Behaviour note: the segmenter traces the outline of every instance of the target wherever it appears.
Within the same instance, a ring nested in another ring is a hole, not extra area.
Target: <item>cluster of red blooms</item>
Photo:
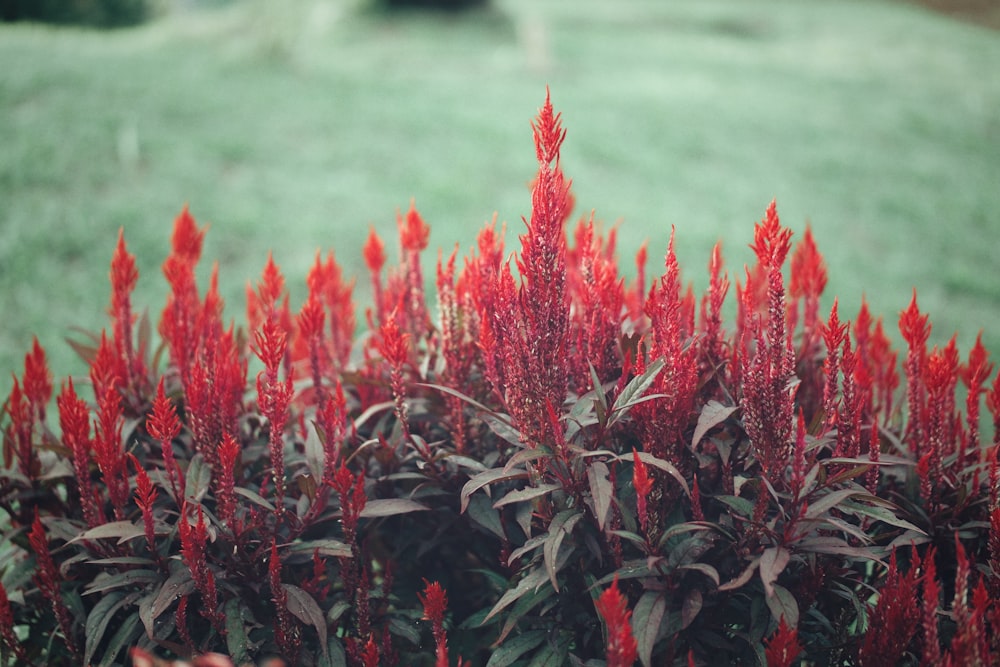
[[[580,219],[570,242],[566,229],[574,200],[558,159],[565,133],[548,97],[533,126],[538,170],[514,272],[495,221],[481,229],[473,252],[457,267],[457,251],[437,263],[438,323],[428,313],[421,262],[430,230],[414,206],[398,218],[401,264],[387,269],[383,242],[373,230],[364,249],[375,301],[365,315],[372,334],[356,343],[352,288],[331,253],[309,271],[307,301],[293,316],[281,271],[270,256],[256,289],[248,287],[248,335],[223,324],[216,269],[203,297],[194,278],[204,235],[186,209],[178,216],[163,271],[171,290],[158,327],[170,360],[162,374],[151,365],[148,326],[136,319],[130,298],[139,274],[121,235],[111,262],[111,329],[83,351],[91,358],[92,406],[66,381],[57,398],[60,436],[45,426],[53,384],[37,340],[5,405],[3,498],[17,484],[36,491],[53,471],[42,449],[63,451],[84,545],[105,562],[143,564],[178,581],[176,597],[156,596],[142,621],[151,640],[158,628],[149,616],[173,608],[173,649],[197,652],[189,611],[196,610],[221,638],[232,634],[223,610],[233,585],[222,562],[239,575],[256,571],[273,612],[273,641],[289,661],[299,656],[310,624],[325,643],[330,613],[342,634],[351,665],[392,664],[397,656],[383,618],[393,583],[393,567],[363,535],[363,520],[382,511],[368,495],[409,474],[384,463],[413,457],[424,479],[444,480],[447,454],[471,467],[507,456],[487,449],[484,425],[469,404],[509,415],[502,437],[523,447],[537,504],[525,519],[553,522],[557,514],[541,497],[556,487],[595,515],[615,565],[621,568],[626,511],[635,508],[634,530],[651,567],[663,562],[664,521],[679,506],[697,524],[707,524],[708,488],[736,503],[742,485],[756,490],[741,550],[755,553],[768,599],[792,549],[818,511],[807,501],[822,458],[829,479],[863,479],[860,486],[819,497],[821,503],[859,495],[905,498],[905,480],[880,473],[885,458],[915,466],[928,546],[895,544],[857,655],[863,665],[891,665],[917,645],[926,664],[985,664],[1000,654],[1000,471],[1000,379],[979,339],[963,363],[954,340],[929,350],[930,324],[914,298],[898,321],[907,349],[902,365],[906,401],[895,400],[901,379],[888,335],[864,304],[853,323],[841,321],[836,301],[825,320],[819,313],[827,272],[809,229],[795,247],[772,202],[754,233],[755,264],[736,285],[738,315],[733,333],[724,330],[722,310],[731,283],[717,245],[709,262],[710,285],[700,303],[682,280],[671,233],[662,276],[646,288],[646,248],[639,250],[634,283],[619,277],[613,232],[604,237],[592,219]],[[52,543],[68,535],[46,531],[46,503],[3,501],[14,528],[26,530],[34,557],[34,584],[50,608],[67,651],[79,662],[92,657],[61,591],[70,566],[59,566]],[[618,410],[631,418],[613,434],[626,444],[585,469],[572,463],[570,402],[592,391],[599,406],[610,386],[616,396],[650,372],[643,397]],[[592,603],[603,622],[608,666],[632,665],[642,653],[631,619],[637,588],[616,578]],[[292,584],[284,560],[331,506],[343,542],[321,541],[310,551],[311,575]],[[431,624],[437,667],[448,666],[447,596],[440,582],[425,582],[418,601]],[[806,650],[794,617],[777,614],[763,649],[770,665],[790,665]],[[440,430],[412,422],[411,410],[431,384],[443,391]],[[0,583],[0,641],[22,660],[28,658],[14,631],[13,597]],[[745,454],[721,453],[723,442],[707,435],[737,411],[747,444]],[[989,539],[973,548],[945,528],[967,510]],[[355,431],[387,404],[395,425],[356,448]],[[164,546],[165,516],[175,525],[183,571],[178,574]],[[338,575],[349,611],[317,608]],[[994,422],[993,443],[982,443],[980,407],[984,400]],[[141,537],[145,546],[109,547],[100,537]],[[940,548],[953,552],[956,570],[937,576]],[[938,630],[945,609],[956,627],[946,647]],[[260,361],[255,397],[247,388],[251,353]],[[264,470],[249,470],[254,447],[267,450]],[[765,516],[778,498],[783,517],[779,530]],[[134,519],[137,534],[100,531]],[[522,555],[503,537],[505,567]],[[694,427],[707,404],[718,417]],[[615,475],[618,461],[631,461],[630,475]],[[612,503],[630,483],[634,499]],[[746,481],[747,469],[760,475],[759,486]],[[718,455],[718,468],[698,462]],[[545,565],[560,554],[557,541]],[[904,573],[896,553],[907,553]],[[954,594],[943,600],[942,581]]]

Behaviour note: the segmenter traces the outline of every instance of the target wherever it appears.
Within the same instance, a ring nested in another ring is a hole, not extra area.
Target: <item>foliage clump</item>
[[[0,507],[4,511],[0,592],[0,664],[115,664],[133,647],[137,661],[151,653],[184,658],[218,652],[241,664],[274,655],[300,665],[482,664],[499,665],[829,664],[989,664],[1000,655],[1000,510],[996,436],[984,442],[979,428],[983,401],[1000,431],[1000,383],[979,341],[964,360],[953,342],[928,350],[930,323],[913,299],[898,321],[906,346],[900,363],[882,324],[864,306],[851,323],[819,310],[827,270],[808,230],[796,245],[772,203],[753,231],[754,264],[732,283],[717,245],[709,261],[709,287],[699,299],[682,281],[671,234],[660,276],[647,284],[646,249],[639,250],[634,281],[620,274],[614,238],[585,217],[568,233],[574,198],[558,159],[565,132],[548,99],[533,125],[538,169],[520,248],[507,258],[503,229],[489,223],[459,266],[457,250],[436,264],[437,315],[425,299],[423,258],[430,230],[414,206],[398,218],[399,262],[388,267],[384,243],[373,230],[364,249],[374,297],[360,314],[334,255],[316,258],[305,303],[293,311],[280,268],[268,257],[258,285],[248,288],[245,325],[226,324],[215,271],[206,289],[195,279],[204,233],[186,209],[175,220],[171,251],[162,267],[171,290],[156,332],[130,301],[139,274],[122,234],[111,260],[111,324],[100,336],[73,344],[90,363],[89,378],[62,380],[57,391],[37,341],[4,408]],[[734,283],[737,315],[728,325],[722,313]],[[355,336],[359,314],[368,326]]]

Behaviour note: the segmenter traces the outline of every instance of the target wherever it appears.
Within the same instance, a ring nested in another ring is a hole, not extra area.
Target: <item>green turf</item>
[[[1000,355],[1000,270],[993,251],[1000,234],[1000,35],[910,7],[874,2],[495,0],[490,10],[464,15],[375,15],[347,2],[291,1],[244,0],[209,9],[184,9],[140,28],[107,32],[0,24],[0,369],[16,370],[34,332],[48,349],[58,376],[83,370],[62,340],[74,325],[98,329],[108,300],[108,262],[121,226],[142,272],[136,301],[159,313],[166,291],[158,266],[166,255],[172,219],[186,202],[199,222],[210,222],[205,257],[218,260],[229,315],[242,320],[243,290],[273,250],[297,298],[316,249],[334,249],[349,273],[361,274],[360,249],[370,223],[391,238],[396,211],[414,199],[432,228],[432,247],[471,246],[477,228],[495,212],[510,223],[509,245],[522,228],[534,158],[528,122],[542,102],[546,83],[569,131],[562,163],[575,185],[579,210],[620,226],[623,265],[646,237],[657,264],[672,224],[686,277],[702,287],[710,247],[720,237],[733,272],[748,261],[752,226],[773,197],[784,222],[800,233],[809,219],[847,317],[854,316],[863,291],[892,329],[914,286],[935,325],[935,343],[959,329],[964,351],[982,327],[988,345]],[[5,394],[12,381],[4,370],[0,386]]]

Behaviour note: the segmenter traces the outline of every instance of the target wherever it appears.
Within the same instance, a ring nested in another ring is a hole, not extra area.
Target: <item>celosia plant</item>
[[[586,218],[569,231],[574,199],[558,156],[566,134],[548,99],[533,125],[538,167],[519,248],[506,260],[504,230],[485,225],[467,258],[437,256],[437,318],[423,290],[429,228],[413,204],[398,220],[400,262],[390,266],[383,241],[373,230],[363,251],[374,293],[372,304],[358,304],[333,255],[316,257],[304,305],[293,311],[280,268],[268,257],[259,284],[248,287],[245,325],[225,325],[216,270],[206,288],[196,282],[204,232],[186,209],[177,217],[163,272],[171,289],[156,331],[132,303],[137,267],[121,234],[111,260],[111,318],[106,332],[72,344],[90,362],[90,376],[53,382],[42,347],[34,343],[3,410],[3,467],[0,471],[0,665],[153,664],[154,658],[217,665],[282,660],[295,665],[506,665],[905,664],[990,664],[1000,660],[1000,497],[997,435],[1000,431],[1000,382],[980,341],[963,359],[954,341],[928,350],[930,323],[914,298],[898,319],[906,349],[897,353],[865,304],[852,322],[821,308],[827,269],[809,230],[797,244],[771,203],[752,235],[756,263],[731,279],[717,245],[709,261],[709,287],[700,300],[682,278],[670,232],[660,276],[647,285],[646,246],[638,250],[634,282],[620,273],[614,236]],[[737,319],[722,317],[733,285]],[[979,431],[984,399],[995,428]],[[368,328],[355,336],[358,307]]]

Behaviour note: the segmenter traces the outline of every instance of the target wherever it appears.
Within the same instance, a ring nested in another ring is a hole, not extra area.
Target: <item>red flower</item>
[[[447,638],[443,623],[448,604],[445,592],[438,581],[430,582],[424,579],[425,587],[423,592],[418,594],[418,598],[424,609],[423,619],[431,621],[436,648],[437,660],[437,667],[447,667],[448,663],[447,644]]]
[[[633,472],[633,484],[636,492],[637,510],[641,526],[644,531],[648,531],[648,517],[647,500],[652,490],[652,480],[649,475],[645,464],[633,447],[633,459],[634,463]]]
[[[778,629],[765,643],[765,654],[768,667],[790,667],[801,652],[802,648],[798,641],[797,629],[787,625],[784,617],[782,616]]]
[[[631,667],[637,659],[637,644],[632,632],[630,624],[631,611],[627,608],[627,601],[618,589],[618,580],[617,575],[611,586],[602,593],[596,601],[595,605],[607,628],[607,648],[606,653],[607,667]]]
[[[71,613],[64,602],[60,588],[61,577],[49,549],[47,537],[36,509],[33,523],[29,535],[29,543],[36,560],[36,572],[33,579],[44,597],[49,603],[58,622],[59,627],[67,647],[74,656],[78,664],[82,664],[82,657],[75,638]]]

